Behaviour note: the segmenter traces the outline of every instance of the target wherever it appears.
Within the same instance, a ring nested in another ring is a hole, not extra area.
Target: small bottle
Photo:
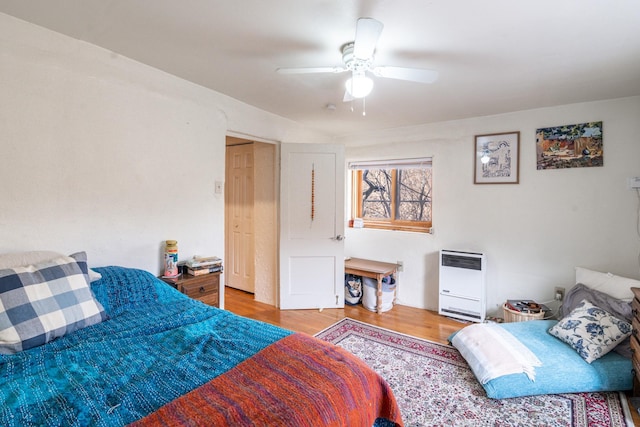
[[[174,277],[178,276],[178,249],[176,240],[167,240],[165,248],[165,269],[164,276],[169,277]]]

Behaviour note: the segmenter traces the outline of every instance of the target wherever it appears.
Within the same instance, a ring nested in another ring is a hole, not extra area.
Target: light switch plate
[[[635,189],[640,188],[640,177],[630,177],[632,178],[628,178],[628,188],[631,189]]]

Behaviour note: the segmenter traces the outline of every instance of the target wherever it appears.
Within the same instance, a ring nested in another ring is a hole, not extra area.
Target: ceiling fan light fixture
[[[368,77],[364,74],[355,74],[349,79],[347,81],[345,85],[347,92],[354,98],[363,98],[370,94],[373,88],[374,83],[372,79]]]

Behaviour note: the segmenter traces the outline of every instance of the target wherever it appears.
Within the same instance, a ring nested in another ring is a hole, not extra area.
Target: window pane
[[[397,220],[410,221],[431,221],[431,168],[425,169],[401,169],[397,170],[398,200],[397,207]]]
[[[362,217],[372,219],[387,219],[391,218],[391,170],[375,169],[373,170],[362,170]]]
[[[404,166],[398,169],[384,169],[374,166],[370,169],[359,169],[353,175],[353,190],[357,192],[353,200],[356,205],[352,208],[355,215],[364,219],[364,226],[378,229],[401,230],[416,232],[428,232],[432,224],[432,210],[431,203],[432,189],[431,185],[432,171],[429,164],[425,166],[421,163],[414,167]]]

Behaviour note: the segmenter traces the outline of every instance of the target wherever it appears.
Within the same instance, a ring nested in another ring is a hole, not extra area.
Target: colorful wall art
[[[602,121],[537,129],[536,138],[537,170],[552,169],[603,166],[603,142]]]

